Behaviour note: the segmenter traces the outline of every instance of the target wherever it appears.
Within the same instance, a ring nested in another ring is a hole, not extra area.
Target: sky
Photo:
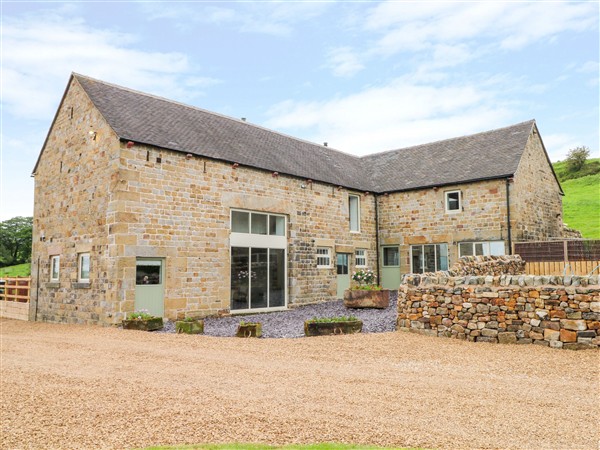
[[[0,220],[33,214],[33,180],[30,176],[72,71],[237,118],[245,117],[252,123],[360,156],[470,134],[535,119],[552,162],[564,159],[569,149],[584,145],[590,148],[593,157],[599,157],[599,2],[397,1],[287,1],[283,2],[139,1],[1,1]]]

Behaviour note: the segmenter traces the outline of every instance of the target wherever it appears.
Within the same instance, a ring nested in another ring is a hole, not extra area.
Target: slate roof
[[[342,186],[353,189],[381,193],[512,176],[516,171],[528,138],[535,125],[534,120],[486,132],[371,155],[360,158],[334,149],[302,140],[233,118],[83,76],[73,74],[94,104],[121,139],[211,158]]]
[[[478,180],[510,177],[515,173],[529,136],[536,122],[531,120],[510,126],[476,134],[370,155],[362,158],[364,164],[370,168],[371,177],[374,192],[386,192],[408,190],[426,187],[440,186]]]

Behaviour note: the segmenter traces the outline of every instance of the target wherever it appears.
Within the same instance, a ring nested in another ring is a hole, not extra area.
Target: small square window
[[[399,249],[396,245],[392,247],[383,247],[383,267],[395,267],[399,266]]]
[[[60,256],[56,255],[58,256],[52,256],[50,262],[51,260],[50,281],[53,282],[57,282],[59,281],[60,269]]]
[[[231,214],[231,228],[232,232],[245,233],[249,233],[249,212],[237,211],[233,210]]]
[[[317,268],[330,268],[331,266],[331,249],[327,247],[318,247],[317,250]]]
[[[459,212],[462,210],[461,205],[461,191],[449,191],[445,193],[445,206],[446,212]]]
[[[90,273],[90,253],[80,253],[78,259],[78,282],[89,283]]]
[[[267,235],[268,227],[267,225],[268,215],[264,214],[256,213],[251,213],[251,233],[254,234]]]
[[[355,254],[355,266],[358,267],[366,267],[366,250],[364,249],[356,249]]]
[[[269,215],[269,235],[285,236],[285,218],[281,216]]]

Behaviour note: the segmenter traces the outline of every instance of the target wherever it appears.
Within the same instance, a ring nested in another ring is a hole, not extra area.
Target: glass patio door
[[[231,310],[248,310],[279,307],[285,306],[285,249],[254,248],[248,247],[231,247]]]

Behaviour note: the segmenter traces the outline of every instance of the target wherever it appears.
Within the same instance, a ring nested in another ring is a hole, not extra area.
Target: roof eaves
[[[413,191],[436,188],[466,184],[474,183],[493,180],[500,179],[504,179],[511,178],[515,175],[513,173],[506,174],[488,177],[476,178],[465,180],[444,183],[438,184],[430,184],[421,186],[417,186],[408,188],[383,191],[375,192],[377,195],[381,195]]]

